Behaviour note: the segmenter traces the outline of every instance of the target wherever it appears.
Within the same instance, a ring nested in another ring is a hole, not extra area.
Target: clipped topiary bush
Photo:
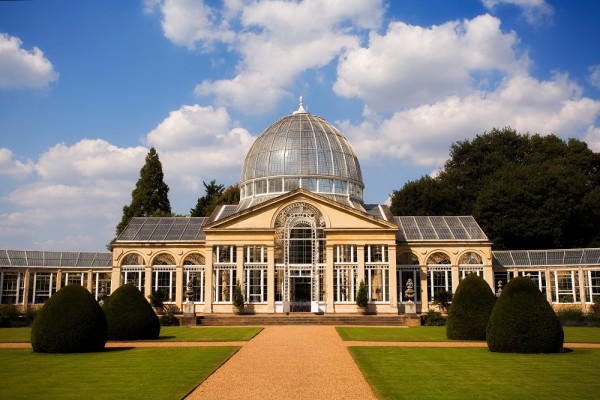
[[[486,340],[486,327],[496,299],[488,283],[482,278],[475,274],[469,274],[459,284],[448,312],[446,327],[446,334],[449,339],[460,340]]]
[[[107,340],[107,320],[101,308],[90,293],[80,285],[67,285],[51,296],[38,313],[34,321],[31,332],[31,342],[34,352],[53,353],[78,353],[102,351]]]
[[[509,281],[503,290],[490,316],[487,327],[487,342],[489,350],[493,352],[516,353],[553,353],[560,352],[563,346],[564,336],[563,329],[555,313],[543,294],[539,290],[536,284],[529,277],[518,277]]]
[[[105,303],[103,307],[108,323],[108,340],[150,340],[158,338],[160,331],[160,324],[157,316],[144,296],[134,284],[127,284],[116,289]]]

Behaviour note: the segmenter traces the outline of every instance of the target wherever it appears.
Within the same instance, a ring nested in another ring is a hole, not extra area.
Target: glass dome
[[[305,110],[301,98],[299,110],[278,120],[265,130],[256,140],[250,149],[245,159],[240,181],[241,198],[239,209],[244,209],[298,188],[302,188],[355,208],[362,208],[362,195],[364,187],[359,162],[348,141],[339,130],[320,117],[312,115]]]

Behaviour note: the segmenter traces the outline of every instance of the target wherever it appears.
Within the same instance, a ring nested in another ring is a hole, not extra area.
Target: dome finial
[[[303,96],[300,96],[299,99],[299,109],[292,114],[304,113],[308,113],[307,112],[304,108],[303,101]]]

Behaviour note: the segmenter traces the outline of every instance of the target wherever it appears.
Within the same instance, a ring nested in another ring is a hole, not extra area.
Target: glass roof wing
[[[546,265],[547,263],[547,252],[541,251],[532,251],[530,252],[529,253],[530,261],[535,264],[538,265]]]
[[[446,216],[445,220],[452,234],[455,239],[461,239],[470,238],[465,228],[458,217],[454,216]]]
[[[564,250],[560,249],[544,250],[534,250],[528,251],[524,250],[502,251],[492,251],[495,265],[501,265],[507,267],[527,267],[532,266],[536,267],[553,266],[600,266],[600,248],[589,248],[585,249],[570,249]]]
[[[134,240],[139,231],[143,226],[146,218],[142,217],[134,217],[129,223],[125,230],[120,234],[120,239],[125,240]]]
[[[61,255],[61,266],[65,267],[66,266],[77,266],[78,258],[80,253],[74,252],[62,252]]]
[[[182,219],[176,218],[173,223],[170,230],[169,231],[165,238],[165,240],[180,240],[189,222],[188,218]]]
[[[161,218],[153,232],[151,236],[157,240],[165,240],[168,235],[170,230],[173,225],[175,218]]]
[[[3,266],[9,266],[11,265],[10,260],[8,254],[6,250],[1,250],[0,253],[0,265]]]
[[[430,217],[430,219],[439,239],[457,239],[453,234],[449,228],[445,218],[440,216],[441,217]]]
[[[415,220],[419,228],[419,229],[423,236],[423,239],[428,240],[434,240],[439,238],[433,226],[429,217],[421,216],[415,216]]]
[[[135,241],[147,241],[151,239],[156,228],[160,222],[161,218],[146,218],[143,224],[135,238]]]
[[[458,218],[464,227],[469,238],[475,240],[487,240],[487,237],[479,225],[472,216],[460,216]]]
[[[11,265],[16,266],[26,266],[27,264],[27,259],[25,251],[12,250],[8,250],[8,255],[11,261]]]
[[[26,251],[26,265],[33,266],[41,266],[45,265],[45,252],[41,251]]]

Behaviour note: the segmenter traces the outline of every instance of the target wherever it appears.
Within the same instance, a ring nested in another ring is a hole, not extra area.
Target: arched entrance
[[[277,266],[282,272],[281,285],[283,312],[320,312],[324,311],[322,302],[324,298],[325,249],[324,221],[320,212],[313,206],[307,203],[294,203],[280,212],[275,221],[276,235],[276,246],[280,255]]]

